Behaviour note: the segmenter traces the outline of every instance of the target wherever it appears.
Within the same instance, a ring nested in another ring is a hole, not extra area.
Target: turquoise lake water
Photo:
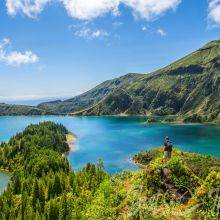
[[[88,162],[96,162],[99,158],[103,159],[106,170],[112,173],[128,169],[137,169],[129,160],[130,157],[136,153],[141,151],[150,149],[162,145],[164,137],[168,135],[172,140],[174,145],[184,150],[220,157],[220,126],[211,126],[198,124],[196,125],[149,125],[147,126],[142,123],[147,120],[146,118],[140,117],[82,117],[60,116],[46,116],[26,117],[14,116],[12,117],[0,117],[0,142],[9,140],[10,137],[23,130],[28,125],[32,123],[37,123],[41,121],[52,121],[61,123],[66,126],[69,130],[77,135],[76,151],[69,154],[68,158],[74,169],[78,169],[82,167]]]

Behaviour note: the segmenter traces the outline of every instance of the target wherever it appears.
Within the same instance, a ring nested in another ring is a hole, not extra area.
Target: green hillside
[[[29,106],[23,105],[13,105],[2,103],[0,103],[0,116],[9,115],[39,115],[52,114],[48,112],[48,111],[40,109],[36,107]]]
[[[86,109],[93,106],[103,99],[105,96],[112,92],[117,88],[122,86],[125,85],[131,81],[141,77],[144,74],[132,74],[132,73],[125,76],[120,77],[116,79],[110,80],[108,80],[102,83],[94,88],[83,94],[67,100],[63,101],[57,100],[57,101],[42,103],[38,105],[38,108],[44,109],[48,111],[51,111],[57,113],[70,113],[80,111],[83,109]]]
[[[214,41],[207,44],[202,48],[179,60],[168,66],[150,74],[129,74],[122,77],[104,82],[93,89],[81,95],[65,101],[42,103],[37,107],[50,111],[58,113],[66,113],[86,115],[103,115],[126,114],[160,115],[160,116],[173,115],[177,115],[183,120],[188,122],[199,121],[218,121],[220,110],[220,41]]]
[[[99,161],[97,165],[89,163],[82,170],[74,171],[64,154],[69,150],[66,137],[69,132],[64,126],[50,122],[44,122],[37,125],[30,125],[22,132],[11,138],[8,143],[0,143],[0,169],[10,172],[10,183],[7,188],[0,196],[0,219],[4,220],[25,219],[35,219],[62,220],[67,219],[112,220],[148,220],[165,219],[170,220],[195,219],[218,220],[219,214],[220,159],[181,151],[175,148],[171,158],[168,162],[163,161],[163,152],[161,148],[139,153],[132,158],[142,169],[135,171],[122,172],[115,175],[110,175],[103,170],[103,162]]]

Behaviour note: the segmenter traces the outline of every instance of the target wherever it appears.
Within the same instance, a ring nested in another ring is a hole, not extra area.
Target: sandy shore
[[[77,136],[74,134],[70,132],[66,135],[68,145],[69,147],[69,151],[72,151],[70,152],[75,151],[77,150],[75,145],[76,139],[77,141]]]

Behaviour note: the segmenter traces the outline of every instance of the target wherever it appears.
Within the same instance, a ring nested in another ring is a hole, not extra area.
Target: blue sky
[[[105,0],[1,0],[0,5],[0,101],[5,102],[24,103],[28,100],[51,99],[59,97],[71,97],[86,91],[104,80],[111,79],[132,72],[148,73],[166,65],[197,49],[211,40],[219,39],[220,13],[220,0],[214,0]]]

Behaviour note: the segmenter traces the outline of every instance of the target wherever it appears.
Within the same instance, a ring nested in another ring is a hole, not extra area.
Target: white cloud
[[[9,65],[16,66],[23,64],[34,63],[38,62],[39,61],[39,57],[31,51],[26,51],[23,53],[16,51],[10,51],[9,53],[7,49],[10,44],[11,46],[11,43],[9,39],[8,38],[4,38],[0,44],[0,61],[1,61]]]
[[[120,1],[118,0],[62,0],[65,7],[67,11],[70,16],[79,19],[86,20],[90,20],[104,15],[105,14],[109,12],[111,12],[115,15],[119,14],[118,13],[118,6]]]
[[[220,0],[210,0],[209,4],[208,13],[208,17],[211,22],[212,22],[212,26],[216,26],[220,27]]]
[[[121,0],[121,2],[132,8],[134,15],[138,17],[142,18],[148,21],[153,20],[157,18],[169,10],[175,10],[177,6],[181,3],[181,0]]]
[[[159,28],[157,31],[158,34],[162,36],[166,36],[167,34],[163,29]]]
[[[52,0],[6,0],[6,5],[8,13],[9,14],[13,16],[14,16],[19,12],[24,14],[29,17],[34,18],[39,14],[41,13],[47,3],[48,4]]]
[[[98,17],[103,16],[108,13],[112,13],[115,17],[120,15],[119,6],[124,5],[131,9],[135,17],[139,17],[148,21],[155,19],[169,10],[175,10],[177,6],[181,3],[181,0],[6,0],[6,5],[9,15],[15,15],[19,12],[24,14],[30,17],[34,17],[42,11],[46,4],[50,2],[62,2],[68,13],[71,17],[76,18],[82,20],[89,20],[94,19]]]
[[[12,65],[18,65],[22,64],[35,63],[39,61],[39,57],[38,59],[37,55],[33,54],[31,51],[27,51],[23,53],[15,51],[10,53],[3,59],[7,64]]]
[[[70,16],[80,19],[87,20],[102,16],[107,13],[111,12],[115,15],[119,14],[118,8],[121,3],[127,6],[132,9],[133,14],[138,17],[145,19],[149,21],[156,18],[168,10],[172,9],[174,10],[181,2],[181,0],[85,0],[63,0],[65,6]]]
[[[108,35],[109,37],[109,33],[104,30],[100,29],[94,29],[94,30],[88,27],[84,27],[80,28],[81,29],[75,31],[75,36],[84,38],[85,39],[91,40],[94,39],[103,39],[107,37]]]

